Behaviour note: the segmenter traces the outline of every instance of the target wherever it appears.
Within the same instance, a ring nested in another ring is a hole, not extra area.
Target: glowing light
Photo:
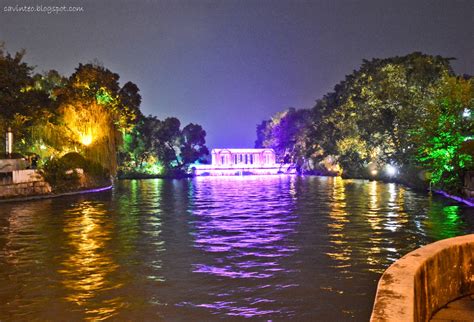
[[[472,114],[471,110],[467,108],[465,109],[464,109],[463,113],[463,117],[466,118],[470,118]]]
[[[395,176],[397,172],[397,168],[392,165],[388,164],[390,165],[386,165],[385,172],[386,170],[387,175],[391,176]]]
[[[371,170],[370,172],[372,176],[376,176],[378,173],[379,172],[375,169]]]
[[[294,165],[290,163],[285,163],[279,164],[275,162],[275,153],[273,149],[213,149],[211,153],[212,155],[212,164],[194,164],[189,167],[190,172],[197,176],[234,176],[257,175],[296,174],[296,169]]]
[[[81,134],[80,137],[80,141],[83,145],[87,146],[91,144],[92,142],[92,135],[90,134]]]
[[[153,175],[158,175],[163,173],[164,169],[164,168],[161,164],[154,161],[155,162],[145,163],[142,167],[142,171],[143,171],[148,174]]]

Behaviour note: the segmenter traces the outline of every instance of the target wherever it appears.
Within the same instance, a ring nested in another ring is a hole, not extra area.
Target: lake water
[[[163,180],[119,181],[112,191],[53,199],[0,205],[0,320],[97,320],[101,319],[128,320],[204,321],[228,319],[318,321],[367,321],[370,315],[378,279],[383,271],[398,258],[417,247],[441,239],[474,232],[474,211],[438,197],[415,192],[395,184],[321,177],[268,176],[260,177],[199,178],[186,180]]]

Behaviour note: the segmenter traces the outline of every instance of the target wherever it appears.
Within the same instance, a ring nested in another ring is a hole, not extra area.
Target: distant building
[[[260,149],[233,149],[225,148],[223,149],[214,149],[211,151],[212,159],[212,165],[191,165],[191,171],[198,176],[221,176],[244,175],[279,174],[290,174],[295,173],[294,165],[288,164],[277,164],[276,159],[275,150],[266,148]]]
[[[276,158],[275,153],[273,149],[213,149],[211,153],[212,155],[212,166],[236,166],[234,165],[244,166],[242,165],[255,167],[262,166],[274,166],[276,162]]]

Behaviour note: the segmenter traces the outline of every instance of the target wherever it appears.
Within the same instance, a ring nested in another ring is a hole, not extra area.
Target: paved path
[[[433,322],[450,322],[448,321],[457,322],[463,322],[467,321],[472,322],[474,321],[474,295],[470,295],[449,303],[435,314],[430,321]]]

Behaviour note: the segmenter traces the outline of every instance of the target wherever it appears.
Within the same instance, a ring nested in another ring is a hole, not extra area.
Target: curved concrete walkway
[[[448,322],[450,321],[455,322],[474,321],[474,295],[469,295],[449,303],[444,307],[434,314],[430,321],[433,322]]]
[[[459,304],[451,301],[474,294],[474,234],[442,240],[417,249],[404,256],[389,267],[382,276],[379,282],[373,310],[370,322],[427,322],[439,311],[440,317],[446,317],[445,321],[459,321],[460,316],[452,316],[448,314],[457,315],[458,311],[449,310],[451,306]],[[439,309],[448,308],[448,313],[444,313]],[[462,305],[466,305],[466,300],[462,300]]]

